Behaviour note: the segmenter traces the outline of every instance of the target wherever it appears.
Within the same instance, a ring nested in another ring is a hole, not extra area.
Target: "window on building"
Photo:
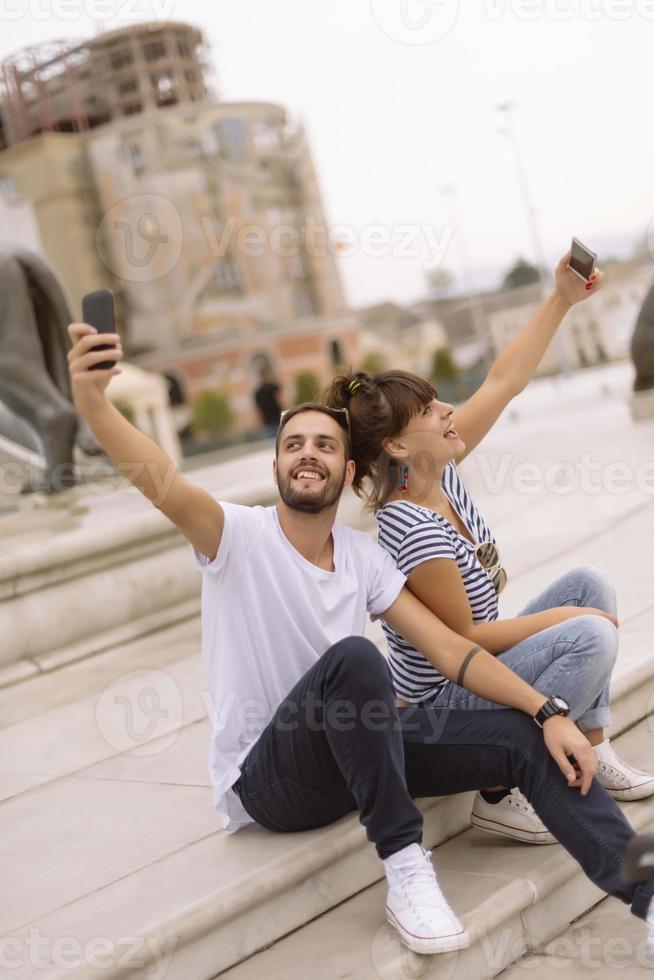
[[[131,52],[127,49],[123,49],[112,52],[109,58],[111,68],[115,70],[128,65],[133,64],[133,57]]]
[[[289,265],[291,276],[295,279],[306,279],[307,273],[304,257],[300,252],[294,252],[289,258]]]
[[[185,58],[192,58],[192,50],[191,45],[187,37],[177,37],[177,47],[180,57]]]
[[[280,143],[280,133],[279,128],[275,119],[269,119],[259,122],[252,123],[252,137],[255,149],[259,153],[269,153],[279,151]]]
[[[124,106],[123,111],[124,115],[126,116],[142,112],[142,103],[131,103]]]
[[[297,317],[306,317],[315,315],[315,311],[311,296],[307,287],[302,284],[298,284],[295,289],[294,294],[294,304]]]
[[[234,117],[222,120],[217,124],[217,132],[223,158],[239,163],[245,162],[247,154],[246,148],[247,130],[247,122],[243,119]]]
[[[144,166],[142,150],[140,144],[127,144],[122,146],[120,152],[123,160],[129,164],[135,176],[138,176],[144,172]]]
[[[143,43],[143,50],[144,56],[147,61],[153,61],[162,59],[166,57],[166,44],[162,41],[151,41]]]
[[[134,78],[130,78],[123,81],[119,83],[118,88],[119,93],[122,95],[138,91],[139,86],[138,83],[138,79]]]
[[[245,288],[243,279],[238,261],[235,256],[225,256],[216,266],[214,270],[214,283],[217,289],[221,294],[236,295],[244,294]]]
[[[206,152],[213,155],[220,155],[220,139],[218,126],[214,125],[205,131],[204,146]]]

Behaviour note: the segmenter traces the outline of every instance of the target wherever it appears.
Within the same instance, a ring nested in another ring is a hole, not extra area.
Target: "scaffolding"
[[[59,40],[27,47],[5,59],[0,65],[0,150],[44,132],[80,133],[122,117],[174,105],[217,99],[207,40],[198,28],[179,22],[140,24],[104,33],[90,40]]]

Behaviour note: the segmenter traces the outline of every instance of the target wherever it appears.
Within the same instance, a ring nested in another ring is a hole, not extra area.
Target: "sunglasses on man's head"
[[[347,434],[350,447],[352,443],[352,439],[349,409],[347,407],[339,408],[334,408],[326,406],[320,406],[320,411],[332,417]],[[280,419],[278,429],[278,433],[284,424],[285,417],[291,412],[295,414],[299,414],[296,409],[285,409],[280,414]],[[317,412],[318,409],[311,409]]]

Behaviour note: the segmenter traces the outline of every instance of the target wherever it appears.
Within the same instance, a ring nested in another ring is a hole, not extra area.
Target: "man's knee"
[[[375,644],[364,636],[350,636],[338,641],[329,648],[323,656],[338,664],[339,668],[360,677],[379,676],[385,679],[391,679],[390,669],[386,660]]]

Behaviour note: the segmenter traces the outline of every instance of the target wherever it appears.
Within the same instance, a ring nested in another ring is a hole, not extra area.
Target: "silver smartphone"
[[[597,254],[593,252],[580,242],[577,238],[573,237],[571,245],[571,256],[567,267],[581,279],[587,282],[594,271]]]

